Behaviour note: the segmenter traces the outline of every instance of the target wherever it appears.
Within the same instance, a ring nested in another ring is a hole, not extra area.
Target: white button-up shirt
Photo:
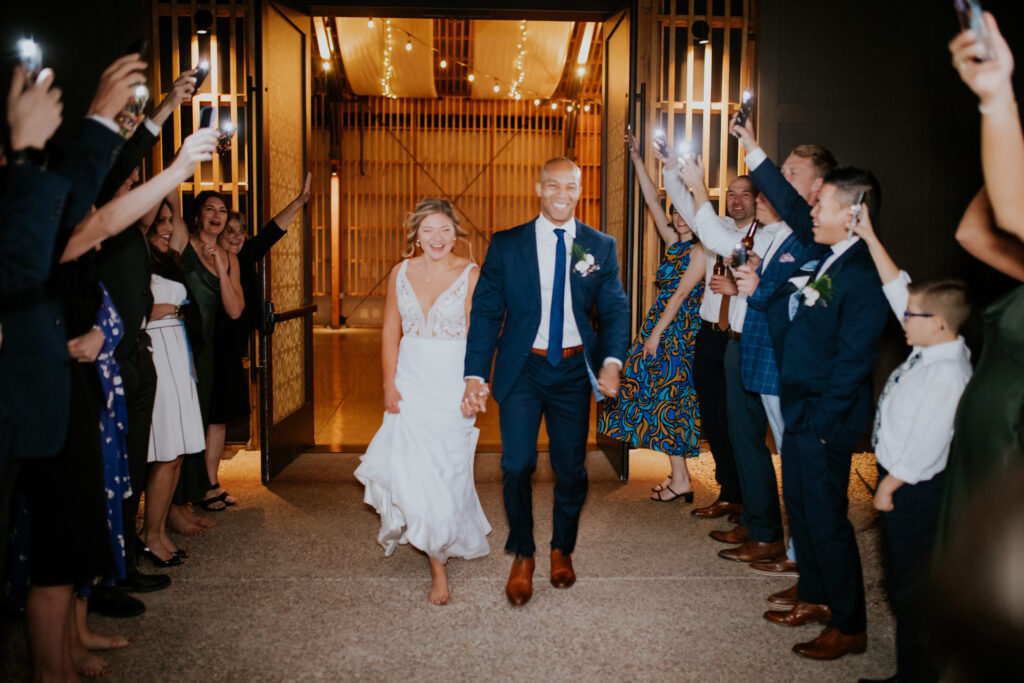
[[[561,225],[555,225],[540,214],[535,223],[541,299],[541,321],[533,344],[534,348],[547,349],[551,312],[551,303],[554,281],[556,237],[554,230],[559,227],[566,231],[563,237],[566,253],[565,279],[563,304],[564,308],[562,343],[563,349],[582,345],[582,340],[573,314],[570,282],[571,256],[576,230],[575,217]]]
[[[945,469],[953,433],[954,419],[960,397],[972,374],[969,350],[961,336],[954,341],[923,347],[914,347],[910,355],[921,353],[921,358],[912,368],[904,371],[877,408],[880,419],[877,437],[876,455],[878,462],[896,478],[910,484],[926,481]],[[902,270],[897,278],[882,287],[894,313],[901,319],[907,307],[909,276]]]

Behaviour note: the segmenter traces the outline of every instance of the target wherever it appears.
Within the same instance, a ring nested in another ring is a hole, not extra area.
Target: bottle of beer
[[[755,218],[751,223],[749,228],[746,234],[738,244],[733,249],[732,267],[738,267],[746,264],[749,259],[749,254],[754,250],[754,236],[760,225],[759,221]]]
[[[724,264],[723,258],[721,255],[717,255],[715,263],[713,267],[713,275],[719,275],[723,276],[726,275],[726,270]]]

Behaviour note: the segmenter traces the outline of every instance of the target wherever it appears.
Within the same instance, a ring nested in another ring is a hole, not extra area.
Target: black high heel
[[[670,485],[666,486],[662,491],[655,492],[657,497],[652,497],[651,500],[664,503],[675,501],[681,499],[687,503],[692,503],[694,499],[694,490],[687,491],[689,492],[678,493],[672,489]],[[662,493],[666,490],[675,495],[671,498],[663,498]]]
[[[189,558],[189,553],[182,549],[178,549],[173,552],[172,555],[183,560]]]
[[[166,568],[176,566],[183,564],[181,557],[175,554],[168,560],[163,560],[158,556],[147,546],[138,546],[137,556],[146,558],[159,568]]]

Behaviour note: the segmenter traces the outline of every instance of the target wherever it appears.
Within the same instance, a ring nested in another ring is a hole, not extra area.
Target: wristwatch
[[[180,305],[176,305],[174,309],[174,317],[177,318],[181,318],[181,307]]]

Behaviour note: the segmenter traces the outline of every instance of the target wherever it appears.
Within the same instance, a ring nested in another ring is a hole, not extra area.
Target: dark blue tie
[[[564,237],[565,229],[557,227],[554,231],[556,238],[554,279],[553,281],[547,353],[547,361],[555,367],[562,359],[562,343],[564,320],[564,300],[566,257]]]

